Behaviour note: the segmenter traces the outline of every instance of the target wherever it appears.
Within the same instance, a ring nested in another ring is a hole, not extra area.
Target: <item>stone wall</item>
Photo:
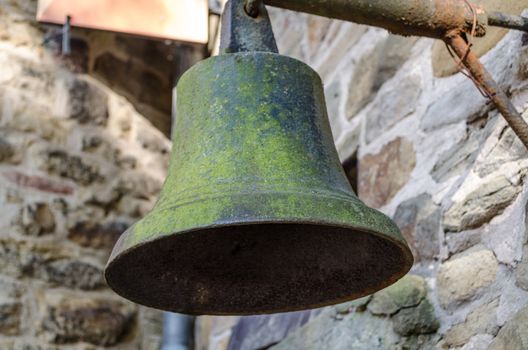
[[[434,40],[394,36],[383,30],[306,15],[271,9],[271,17],[281,53],[295,57],[311,65],[323,78],[334,138],[341,158],[357,176],[359,195],[364,202],[383,211],[396,221],[412,248],[416,262],[410,274],[396,284],[367,298],[323,310],[305,324],[293,325],[287,333],[272,326],[287,319],[288,315],[265,316],[252,322],[263,335],[243,344],[240,349],[354,349],[488,349],[519,350],[528,348],[528,247],[526,243],[526,216],[528,189],[525,180],[528,163],[528,153],[503,120],[469,80],[460,74],[440,78],[433,75],[433,63],[443,65],[433,53]],[[522,113],[528,108],[528,37],[518,32],[509,32],[482,60],[508,93]],[[199,349],[235,349],[234,343],[240,344],[240,324],[249,322],[247,318],[200,317],[197,322],[197,343]]]
[[[161,321],[159,312],[139,307],[117,296],[106,287],[102,271],[115,240],[126,228],[151,208],[164,178],[171,145],[165,136],[140,114],[128,100],[88,74],[91,66],[86,63],[92,55],[87,41],[76,39],[72,41],[73,54],[64,58],[49,40],[55,30],[37,24],[35,20],[36,0],[0,0],[0,349],[32,350],[71,349],[159,349]]]

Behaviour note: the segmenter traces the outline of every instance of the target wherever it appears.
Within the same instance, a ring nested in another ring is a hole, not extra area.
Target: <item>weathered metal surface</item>
[[[441,77],[449,76],[458,72],[455,61],[446,49],[445,42],[438,40],[433,46],[431,56],[434,76]],[[479,57],[481,57],[494,47],[508,33],[508,29],[492,26],[492,13],[489,13],[489,26],[484,37],[474,38],[471,39],[471,50]],[[493,10],[516,15],[520,15],[525,8],[528,8],[528,0],[472,0],[473,3],[487,10]]]
[[[489,20],[489,24],[492,25],[506,28],[519,30],[528,32],[528,18],[520,16],[510,15],[504,13],[498,12],[490,12],[488,15]]]
[[[258,14],[254,17],[250,16],[246,11],[244,7],[244,0],[230,0],[226,3],[222,17],[222,30],[220,44],[220,53],[250,52],[262,51],[279,53],[278,51],[267,11],[264,5],[261,1],[253,5],[258,7]]]
[[[154,210],[123,234],[116,245],[105,272],[107,282],[116,292],[133,301],[152,307],[189,314],[257,314],[306,309],[342,302],[370,294],[395,282],[411,268],[413,259],[410,251],[396,226],[388,217],[364,205],[353,193],[339,161],[330,130],[320,78],[311,68],[299,61],[272,53],[253,52],[220,55],[200,62],[183,75],[178,85],[177,118],[174,125],[173,150],[169,174]]]
[[[445,38],[446,43],[451,47],[464,65],[468,69],[478,86],[483,89],[486,94],[493,102],[499,111],[522,142],[528,149],[528,125],[504,92],[495,81],[489,72],[485,68],[479,60],[477,56],[471,51],[469,46],[465,40],[457,33],[453,33]]]
[[[486,34],[487,16],[484,10],[477,6],[468,6],[469,2],[464,0],[399,0],[395,1],[379,0],[263,0],[269,5],[302,12],[385,28],[396,34],[425,36],[442,39],[449,31],[456,30],[470,33],[475,25],[475,36],[482,36]]]

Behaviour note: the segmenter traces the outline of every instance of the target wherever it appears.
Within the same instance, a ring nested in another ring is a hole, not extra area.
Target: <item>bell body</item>
[[[173,128],[173,148],[169,172],[158,201],[153,210],[123,234],[116,245],[105,272],[107,282],[118,294],[146,306],[188,314],[255,314],[299,310],[343,302],[372,293],[393,283],[411,269],[413,258],[397,227],[388,217],[364,205],[353,192],[337,156],[327,116],[321,80],[313,70],[300,61],[273,53],[252,52],[219,55],[200,62],[183,75],[177,86],[177,117]]]

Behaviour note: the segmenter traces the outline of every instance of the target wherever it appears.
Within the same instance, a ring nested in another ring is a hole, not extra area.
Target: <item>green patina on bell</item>
[[[290,311],[318,307],[350,300],[370,294],[395,282],[409,270],[413,261],[411,253],[395,224],[385,215],[364,205],[353,192],[339,161],[329,125],[321,81],[318,75],[303,62],[274,53],[273,43],[263,40],[265,51],[239,49],[243,44],[223,50],[229,52],[200,62],[183,75],[177,86],[177,116],[173,131],[173,151],[168,175],[156,206],[149,214],[126,231],[117,242],[105,272],[106,279],[111,288],[124,297],[140,304],[160,309],[189,314],[252,314]],[[260,24],[269,22],[262,6]],[[241,42],[234,34],[228,42]],[[242,1],[227,4],[233,8]],[[239,13],[228,17],[236,19]]]

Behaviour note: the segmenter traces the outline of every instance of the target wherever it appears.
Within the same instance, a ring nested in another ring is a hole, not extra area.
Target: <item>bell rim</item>
[[[284,218],[280,220],[258,221],[249,221],[227,222],[189,229],[184,231],[175,232],[137,243],[121,251],[115,255],[112,251],[112,255],[104,269],[104,277],[107,284],[115,293],[137,304],[160,310],[197,316],[202,315],[227,316],[239,316],[260,315],[299,311],[324,307],[338,304],[358,299],[370,295],[387,287],[393,284],[402,278],[412,269],[414,262],[414,257],[410,249],[405,240],[400,240],[386,233],[341,223],[304,220],[298,220],[286,221]],[[361,293],[351,294],[344,297],[325,301],[321,303],[307,304],[285,308],[271,309],[247,312],[224,312],[216,310],[203,309],[198,311],[195,307],[193,310],[183,308],[173,309],[168,309],[157,306],[153,303],[147,303],[139,298],[131,297],[130,294],[122,293],[124,289],[116,288],[109,277],[109,272],[116,263],[126,255],[138,249],[145,245],[160,241],[195,232],[235,226],[270,225],[282,225],[280,224],[307,225],[346,229],[357,232],[350,232],[351,234],[360,233],[376,236],[395,245],[403,258],[399,273],[395,273],[372,288],[367,289]],[[134,225],[121,235],[120,240],[124,237],[129,230],[133,229]]]

